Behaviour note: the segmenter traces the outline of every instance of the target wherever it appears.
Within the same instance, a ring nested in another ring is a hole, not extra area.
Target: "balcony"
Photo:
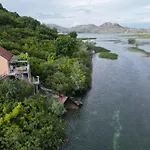
[[[9,64],[9,75],[22,74],[24,74],[29,73],[30,69],[30,66],[28,61],[26,60],[24,60],[20,61],[22,60],[19,60],[11,62]]]

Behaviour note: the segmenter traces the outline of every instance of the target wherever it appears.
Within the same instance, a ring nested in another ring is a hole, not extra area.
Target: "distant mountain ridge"
[[[51,28],[55,28],[59,31],[57,32],[63,32],[64,33],[68,32],[69,28],[67,28],[54,24],[48,24],[47,26]]]
[[[66,33],[70,32],[75,31],[78,33],[141,33],[150,32],[150,29],[140,29],[125,27],[122,26],[117,23],[116,23],[107,22],[99,26],[97,26],[93,24],[83,25],[79,25],[69,28],[62,27],[54,24],[48,24],[47,26],[51,28],[55,28],[59,31],[58,32]]]

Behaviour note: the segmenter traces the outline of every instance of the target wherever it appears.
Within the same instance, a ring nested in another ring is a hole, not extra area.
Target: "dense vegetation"
[[[77,36],[75,32],[71,33],[67,35],[59,35],[56,29],[50,29],[43,24],[36,20],[30,17],[21,17],[16,13],[10,12],[1,6],[0,7],[0,45],[13,53],[13,54],[18,55],[22,53],[28,53],[31,66],[32,76],[40,76],[40,80],[43,85],[47,87],[62,93],[70,95],[87,90],[90,86],[91,74],[90,76],[91,70],[91,56],[90,51],[87,50],[87,46],[75,37]]]
[[[109,52],[111,51],[103,47],[97,46],[96,43],[92,42],[89,42],[88,39],[85,43],[88,49],[88,50],[92,50],[96,52],[95,53],[105,52]]]
[[[99,57],[109,59],[118,59],[118,54],[112,53],[111,52],[111,51],[103,47],[98,46],[94,45],[96,44],[92,42],[88,43],[90,42],[86,42],[86,44],[88,48],[89,49],[90,49],[96,52],[97,53],[99,53]]]
[[[10,51],[15,55],[19,55],[19,58],[23,59],[28,56],[24,53],[29,53],[28,58],[30,62],[32,76],[40,76],[41,84],[48,88],[55,90],[60,94],[73,95],[86,91],[90,87],[91,75],[91,52],[87,45],[76,38],[77,34],[73,32],[66,35],[59,35],[56,29],[50,29],[36,20],[30,17],[21,17],[16,13],[7,11],[0,3],[0,46],[1,46]],[[63,104],[54,98],[41,94],[37,95],[33,95],[33,87],[21,81],[15,80],[5,80],[0,82],[0,149],[19,150],[27,150],[31,149],[46,150],[55,150],[59,149],[61,143],[63,143],[64,137],[64,121],[57,116],[65,112]]]
[[[114,53],[108,52],[101,52],[99,55],[99,57],[109,59],[117,59],[118,57],[118,55]]]
[[[111,51],[107,49],[102,47],[96,46],[95,46],[94,50],[96,53],[107,52],[109,53]]]
[[[0,149],[4,150],[26,150],[33,149],[46,150],[48,149],[55,150],[59,149],[61,142],[62,144],[65,136],[64,131],[64,124],[63,120],[58,117],[59,114],[64,112],[64,108],[62,104],[55,100],[39,95],[29,96],[33,94],[33,86],[29,85],[22,81],[14,80],[5,80],[0,82]]]

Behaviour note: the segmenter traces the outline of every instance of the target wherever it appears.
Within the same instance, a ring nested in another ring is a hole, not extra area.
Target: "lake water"
[[[99,58],[97,54],[94,54],[92,62],[93,63],[92,82],[92,88],[83,99],[83,106],[80,110],[76,110],[69,111],[66,117],[67,133],[69,140],[67,144],[63,145],[62,150],[150,150],[150,145],[149,147],[150,139],[150,58],[145,57],[139,54],[128,51],[127,37],[121,37],[118,35],[110,35],[88,34],[80,34],[79,37],[97,37],[96,44],[109,49],[113,52],[117,53],[119,57],[118,60],[107,60]]]

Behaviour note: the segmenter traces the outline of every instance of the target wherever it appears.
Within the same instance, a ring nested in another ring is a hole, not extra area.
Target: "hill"
[[[61,93],[62,94],[70,96],[75,96],[75,94],[84,92],[90,87],[91,75],[91,54],[86,44],[71,35],[59,35],[56,29],[51,29],[37,20],[33,18],[25,16],[21,17],[18,13],[7,11],[0,3],[0,46],[6,49],[15,55],[18,55],[22,59],[28,59],[31,67],[31,72],[33,77],[40,76],[40,85],[58,92],[58,98]],[[64,108],[64,103],[53,97],[48,94],[39,93],[38,95],[33,96],[30,92],[30,85],[18,80],[11,80],[0,80],[0,136],[1,134],[0,143],[0,149],[13,149],[17,150],[24,149],[37,149],[48,150],[59,149],[59,146],[64,142],[65,136],[65,132],[64,121],[59,116],[61,115]],[[27,93],[31,94],[29,99]],[[14,65],[18,66],[18,61]],[[30,54],[27,57],[26,53]]]
[[[97,26],[93,24],[88,24],[90,25],[80,25],[70,28],[69,31],[75,31],[79,33],[85,33],[92,32],[97,29]]]
[[[124,27],[120,25],[117,23],[116,23],[107,22],[99,26],[93,25],[95,24],[82,25],[78,25],[71,28],[65,28],[65,29],[64,31],[62,27],[61,30],[62,28],[61,32],[68,32],[75,31],[79,33],[141,33],[150,32],[150,29],[140,29],[132,28]],[[56,26],[55,26],[56,28],[58,27]],[[58,30],[60,27],[59,25],[59,27]]]
[[[67,33],[68,32],[68,28],[62,27],[58,25],[54,24],[48,24],[46,25],[50,28],[56,28],[58,32],[60,32]]]
[[[69,35],[59,35],[56,29],[51,29],[45,25],[40,23],[39,21],[33,18],[25,16],[21,17],[15,12],[11,12],[7,10],[0,4],[0,46],[1,46],[10,51],[15,55],[20,55],[23,53],[28,53],[32,72],[32,76],[39,76],[42,83],[45,86],[61,93],[68,94],[74,94],[77,92],[86,90],[90,85],[90,72],[89,74],[90,68],[90,54],[88,50],[87,52],[87,47],[82,48],[82,43],[75,38],[73,38]],[[80,79],[85,75],[87,76],[83,79]],[[80,55],[87,56],[86,58]],[[77,80],[79,80],[78,85]],[[79,82],[81,80],[84,82]],[[76,80],[73,79],[76,78]]]
[[[119,32],[125,32],[126,29],[120,25],[116,23],[113,23],[107,22],[101,25],[95,30],[92,32],[97,33],[109,33],[116,32],[114,33]]]

